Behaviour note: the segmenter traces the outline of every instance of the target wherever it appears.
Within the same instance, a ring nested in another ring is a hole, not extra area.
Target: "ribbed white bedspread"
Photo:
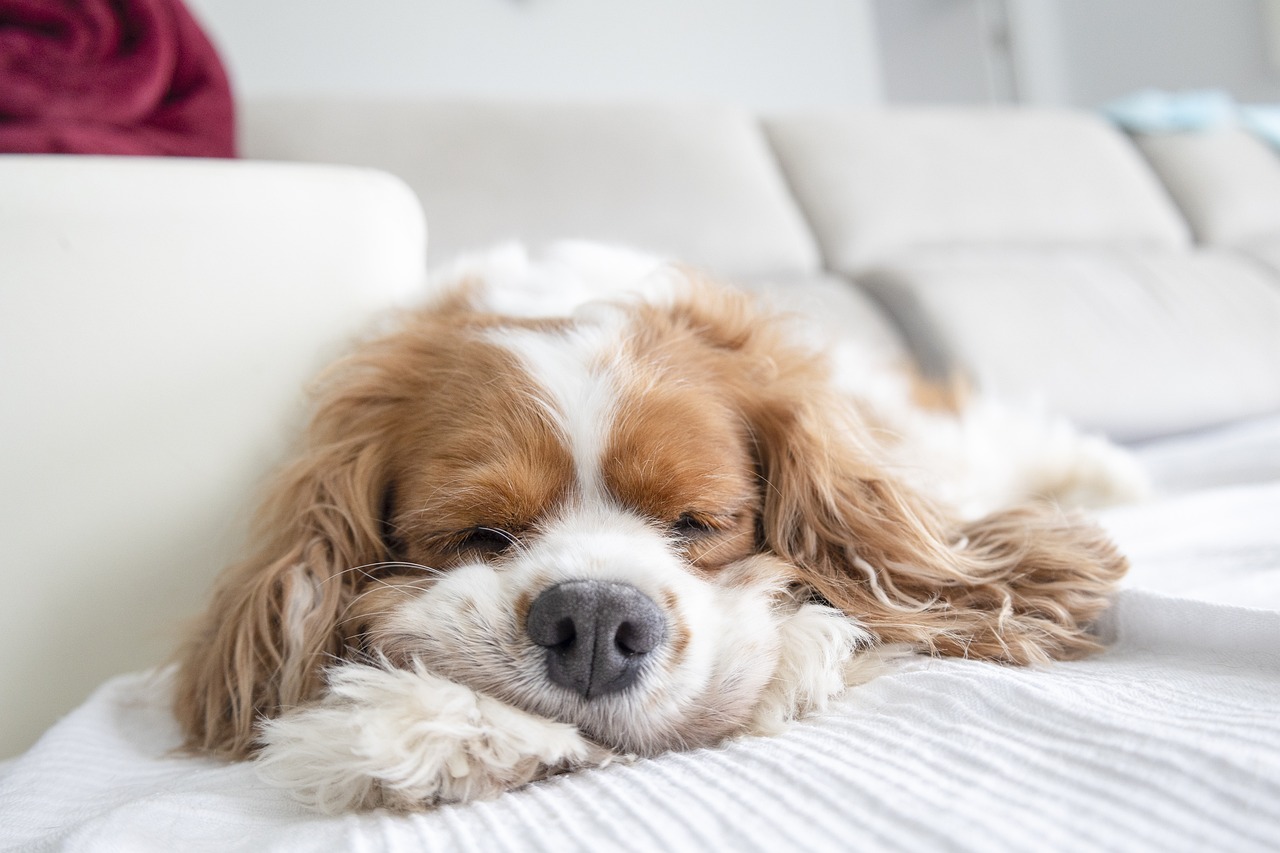
[[[836,713],[808,720],[776,738],[741,740],[715,750],[688,753],[559,777],[485,802],[403,817],[379,814],[326,818],[310,815],[256,779],[252,767],[171,756],[178,734],[166,708],[165,677],[127,676],[110,681],[24,755],[0,767],[0,848],[85,850],[546,850],[934,850],[1280,850],[1280,483],[1190,494],[1112,513],[1105,520],[1135,561],[1134,577],[1100,627],[1113,643],[1099,658],[1040,669],[1016,669],[966,661],[914,659],[848,695]]]

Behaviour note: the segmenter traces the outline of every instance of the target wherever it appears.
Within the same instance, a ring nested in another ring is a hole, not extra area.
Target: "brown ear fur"
[[[724,295],[717,300],[695,299],[676,310],[704,339],[733,354],[729,383],[737,383],[739,404],[753,434],[765,489],[761,536],[767,547],[797,567],[798,579],[875,632],[883,642],[910,644],[932,653],[1023,664],[1085,655],[1100,647],[1086,628],[1107,605],[1108,595],[1128,564],[1098,528],[1049,504],[1030,504],[1000,512],[975,522],[962,523],[894,477],[881,462],[875,434],[856,413],[855,404],[834,390],[824,361],[787,342],[782,325],[752,309],[748,300]]]
[[[253,557],[227,570],[216,582],[211,605],[180,655],[174,709],[191,749],[240,758],[253,751],[256,721],[315,696],[322,685],[324,665],[343,652],[348,640],[341,619],[353,596],[361,567],[387,558],[380,518],[389,478],[382,452],[387,443],[378,439],[388,423],[386,400],[379,399],[370,364],[347,363],[330,378],[332,388],[314,418],[303,455],[284,471],[262,508],[257,521],[260,544]]]
[[[1028,504],[964,524],[953,520],[919,494],[869,463],[864,451],[811,407],[757,413],[757,432],[768,491],[765,501],[764,537],[772,549],[799,568],[801,580],[889,643],[908,643],[933,653],[1022,664],[1082,656],[1099,648],[1086,628],[1107,605],[1107,596],[1127,565],[1099,529],[1048,504]]]

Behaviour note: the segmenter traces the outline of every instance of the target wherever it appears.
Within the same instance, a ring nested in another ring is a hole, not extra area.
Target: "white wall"
[[[1270,30],[1262,10],[1270,0],[364,0],[186,0],[221,49],[239,94],[447,95],[553,99],[637,97],[724,101],[764,110],[890,102],[1019,102],[1092,106],[1140,87],[1171,89],[1221,87],[1245,101],[1280,101],[1280,72],[1268,59]],[[1006,19],[1015,38],[1005,50],[998,36]]]
[[[1066,64],[1065,73],[1069,97],[1074,104],[1095,105],[1140,88],[1153,87],[1168,89],[1223,88],[1242,101],[1280,100],[1280,74],[1268,61],[1267,33],[1261,0],[1055,0]]]
[[[1242,101],[1280,101],[1280,71],[1268,59],[1269,37],[1280,38],[1280,27],[1273,33],[1263,12],[1268,0],[874,0],[885,99],[890,102],[945,102],[974,103],[1000,101],[1092,107],[1141,88],[1183,89],[1222,88]],[[1001,21],[1007,19],[1011,42],[1001,43]],[[1013,69],[1008,79],[998,72]]]
[[[1009,100],[1008,82],[997,74],[987,58],[993,52],[983,49],[996,35],[989,13],[992,7],[981,0],[946,2],[942,0],[875,0],[874,9],[877,43],[882,46],[882,79],[886,99],[896,103],[932,102],[973,103]]]
[[[219,48],[240,97],[266,94],[431,95],[483,95],[522,98],[673,98],[730,102],[758,109],[774,110],[821,105],[864,105],[879,101],[879,72],[868,0],[365,0],[187,0]]]

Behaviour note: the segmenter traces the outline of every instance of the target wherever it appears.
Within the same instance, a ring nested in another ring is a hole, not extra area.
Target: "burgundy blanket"
[[[180,0],[0,0],[0,152],[156,155],[234,157],[234,120],[230,85],[214,48]]]

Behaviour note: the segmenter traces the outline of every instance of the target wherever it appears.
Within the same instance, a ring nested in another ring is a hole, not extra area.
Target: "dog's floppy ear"
[[[215,584],[211,604],[180,656],[174,710],[186,733],[189,748],[241,758],[254,749],[255,722],[314,696],[323,684],[323,668],[344,650],[348,638],[342,621],[364,567],[388,558],[383,519],[390,486],[385,436],[389,402],[379,399],[368,365],[347,365],[331,377],[301,455],[279,477],[256,519],[259,545],[251,558],[225,571]]]
[[[750,430],[763,483],[762,545],[797,567],[797,579],[876,633],[884,642],[907,643],[932,653],[1019,663],[1078,657],[1099,648],[1087,626],[1107,606],[1107,595],[1126,568],[1125,561],[1099,529],[1049,504],[1030,504],[963,524],[887,470],[874,433],[852,403],[833,387],[825,361],[790,342],[783,325],[761,314],[743,297],[700,294],[694,281],[693,298],[674,310],[732,365],[724,373]]]
[[[796,375],[757,396],[749,415],[765,485],[762,537],[769,548],[798,567],[799,579],[877,634],[885,642],[905,642],[933,653],[1023,664],[1084,655],[1099,648],[1086,627],[1106,605],[1109,591],[1125,569],[1125,561],[1099,529],[1048,504],[1029,504],[965,524],[956,521],[882,467],[872,438],[849,408],[819,377]]]

